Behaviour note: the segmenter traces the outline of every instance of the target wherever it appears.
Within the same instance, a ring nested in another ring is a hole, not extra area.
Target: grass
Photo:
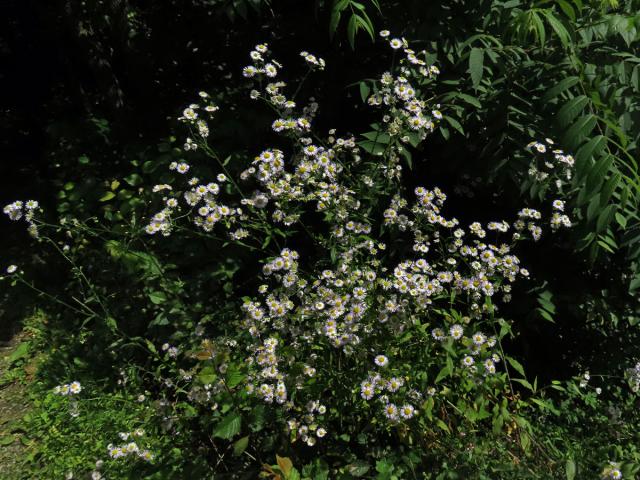
[[[0,347],[0,478],[9,480],[20,477],[20,472],[27,449],[26,445],[27,441],[22,430],[22,420],[25,414],[33,409],[28,394],[28,384],[33,381],[36,370],[36,360],[29,355],[29,338],[26,333],[20,332]]]

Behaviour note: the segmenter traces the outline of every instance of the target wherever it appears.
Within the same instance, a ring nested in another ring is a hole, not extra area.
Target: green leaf
[[[17,348],[11,353],[8,360],[10,364],[12,364],[28,355],[31,346],[30,342],[24,342],[19,344]]]
[[[505,357],[509,364],[519,373],[525,378],[525,374],[523,366],[516,360],[508,356]]]
[[[592,114],[588,114],[579,118],[565,133],[563,137],[563,144],[572,150],[583,142],[586,137],[591,133],[597,122],[597,118]]]
[[[599,157],[607,143],[607,138],[601,135],[599,135],[592,138],[576,152],[576,166],[577,180],[579,180],[586,176],[591,166],[591,159]]]
[[[197,379],[204,385],[209,385],[213,383],[217,377],[215,370],[212,366],[205,366],[199,373]]]
[[[446,423],[444,423],[444,421],[439,418],[436,418],[436,425],[444,431],[448,433],[450,433],[450,430]]]
[[[135,173],[133,173],[124,178],[125,181],[131,186],[137,186],[143,183],[143,179],[142,178],[139,174]]]
[[[625,229],[627,224],[627,220],[625,216],[623,214],[616,212],[615,215],[615,219],[622,229]]]
[[[572,22],[575,22],[576,18],[576,16],[575,12],[573,8],[568,2],[567,0],[556,0],[561,10],[569,17]]]
[[[359,87],[361,98],[364,104],[366,102],[369,96],[370,92],[370,88],[367,84],[367,83],[363,81],[364,82],[360,82]]]
[[[571,459],[567,459],[565,466],[566,479],[569,480],[573,480],[575,479],[576,471],[576,466],[575,462]]]
[[[107,191],[99,200],[101,202],[105,202],[110,200],[114,198],[116,195],[115,193],[111,191]]]
[[[329,30],[330,40],[332,40],[337,30],[338,25],[340,21],[342,11],[350,4],[349,0],[337,0],[332,7],[331,16],[329,24]]]
[[[226,376],[226,383],[229,388],[233,388],[243,382],[246,377],[242,372],[236,369],[228,369]]]
[[[286,480],[300,480],[301,478],[300,474],[296,468],[292,468],[289,474],[286,478]]]
[[[355,35],[359,27],[358,18],[359,18],[354,12],[350,18],[347,27],[347,37],[352,50],[355,49]]]
[[[581,113],[588,103],[589,99],[584,95],[580,95],[571,99],[562,106],[558,112],[557,117],[559,122],[561,126],[566,127]]]
[[[230,439],[240,432],[241,426],[241,417],[237,412],[233,412],[229,414],[219,423],[214,431],[214,437],[226,439]]]
[[[167,298],[164,292],[157,291],[149,294],[148,296],[150,300],[153,304],[159,305],[166,302]]]
[[[552,28],[560,40],[562,44],[565,49],[567,48],[571,40],[570,35],[566,28],[558,18],[556,18],[552,10],[545,10],[544,13],[546,19],[548,23]]]
[[[365,151],[373,155],[378,155],[382,154],[385,150],[385,146],[379,142],[367,141],[359,142],[358,141],[358,145],[362,147]]]
[[[601,184],[607,173],[613,161],[613,157],[610,155],[606,155],[592,168],[587,178],[585,187],[588,197],[592,195]]]
[[[245,451],[248,446],[249,442],[249,436],[245,436],[234,442],[233,451],[233,453],[236,457],[240,455]]]
[[[542,21],[538,13],[534,11],[535,12],[530,12],[531,20],[537,34],[538,39],[540,43],[541,47],[544,47],[546,40],[546,32]]]
[[[601,232],[608,227],[613,219],[613,215],[616,211],[617,207],[616,205],[610,205],[601,211],[598,217],[598,221],[596,223],[596,232]]]
[[[454,96],[463,100],[471,105],[476,107],[477,108],[481,108],[481,105],[482,106],[480,102],[477,98],[467,94],[455,92]]]
[[[524,386],[531,391],[535,391],[533,387],[527,380],[518,378],[512,378],[512,381],[519,383]]]
[[[348,473],[354,477],[362,477],[370,470],[370,466],[366,463],[362,461],[358,461],[353,463],[346,466]]]
[[[546,102],[555,98],[560,94],[575,85],[579,82],[579,78],[575,76],[563,79],[551,88],[543,95],[542,99]]]
[[[385,145],[390,143],[391,138],[389,134],[384,132],[378,132],[372,131],[374,132],[369,132],[362,134],[362,136],[373,142],[380,143]]]
[[[469,70],[471,77],[473,86],[477,88],[482,79],[483,74],[484,54],[484,49],[480,48],[473,48],[470,53],[469,58]]]
[[[607,204],[611,198],[611,197],[618,186],[622,177],[622,176],[619,172],[615,172],[607,181],[604,185],[602,189],[601,196],[601,207]]]
[[[448,123],[462,135],[464,135],[464,131],[462,126],[457,120],[453,118],[448,116],[444,116],[444,118],[447,122]]]

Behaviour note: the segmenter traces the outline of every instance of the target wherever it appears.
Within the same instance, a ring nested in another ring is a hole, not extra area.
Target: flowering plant
[[[526,451],[531,442],[529,422],[518,412],[522,404],[513,382],[531,387],[519,362],[505,354],[501,341],[511,333],[511,321],[501,317],[501,304],[512,300],[514,283],[531,277],[515,252],[522,241],[538,242],[547,226],[553,231],[572,226],[563,198],[565,181],[570,179],[574,160],[546,139],[526,146],[533,156],[528,187],[535,188],[542,206],[514,209],[512,219],[464,222],[446,213],[447,194],[436,186],[415,185],[402,174],[419,146],[437,128],[443,114],[428,94],[439,73],[426,54],[409,48],[408,42],[385,31],[379,34],[394,52],[394,65],[364,95],[367,104],[379,111],[380,121],[362,139],[330,129],[324,136],[313,126],[320,107],[313,99],[303,107],[279,77],[284,65],[273,58],[267,44],[257,44],[242,75],[252,84],[249,96],[276,113],[271,128],[278,141],[238,166],[229,163],[210,140],[220,108],[206,91],[178,117],[189,129],[180,155],[194,155],[194,160],[176,159],[166,163],[171,176],[151,188],[154,203],[160,206],[142,229],[157,247],[186,232],[213,241],[221,250],[229,246],[260,253],[261,274],[248,294],[225,304],[225,322],[210,322],[215,305],[191,331],[163,331],[164,338],[137,338],[156,366],[153,376],[140,364],[141,389],[152,385],[164,434],[184,435],[196,415],[203,430],[213,426],[212,447],[219,458],[213,470],[226,460],[219,448],[232,448],[237,457],[245,454],[253,461],[241,468],[257,468],[256,458],[266,452],[283,453],[304,459],[311,448],[327,451],[334,442],[345,442],[350,452],[332,467],[334,472],[353,474],[358,462],[382,461],[394,444],[425,447],[443,435],[463,437],[480,425],[490,425],[495,434],[504,431]],[[154,264],[148,270],[170,294],[151,292],[149,298],[166,320],[170,315],[188,317],[191,312],[182,298],[183,283],[176,282],[169,290],[163,269]],[[33,235],[39,235],[38,204],[31,201],[13,203],[4,209],[12,220],[26,220]],[[109,444],[108,454],[113,461],[132,453],[150,461],[153,455],[132,442],[124,445]],[[325,69],[325,61],[307,52],[300,53],[310,73]],[[427,468],[420,456],[413,455],[396,472]],[[117,323],[104,307],[105,321],[117,336]],[[138,262],[154,262],[153,257],[136,254]],[[367,444],[367,454],[357,454]],[[325,465],[310,468],[325,471]]]

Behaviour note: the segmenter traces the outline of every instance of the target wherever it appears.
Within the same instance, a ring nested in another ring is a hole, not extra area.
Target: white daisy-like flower
[[[377,355],[374,359],[374,363],[379,366],[382,367],[383,367],[387,366],[389,362],[388,358],[384,355]]]
[[[81,385],[78,381],[74,381],[69,385],[69,389],[70,393],[75,394],[79,394],[82,389]]]

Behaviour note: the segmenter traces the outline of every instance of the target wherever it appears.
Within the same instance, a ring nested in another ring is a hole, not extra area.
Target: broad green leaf
[[[207,366],[202,369],[198,375],[198,380],[204,385],[208,385],[213,384],[217,376],[215,369],[211,366]]]
[[[363,81],[364,82],[360,82],[359,87],[361,98],[364,104],[365,101],[366,102],[369,96],[370,92],[370,88],[367,84],[367,83]]]
[[[557,117],[558,121],[561,126],[565,127],[569,125],[583,110],[587,106],[589,99],[585,95],[581,95],[571,99],[564,104],[558,112]]]
[[[249,436],[245,436],[234,442],[233,451],[233,453],[236,457],[240,455],[245,451],[248,446],[249,442]]]
[[[579,118],[566,132],[563,137],[563,144],[567,146],[571,150],[572,150],[582,143],[587,136],[591,133],[597,122],[595,115],[588,114]]]
[[[618,186],[622,176],[619,172],[616,172],[607,180],[602,189],[600,203],[602,207],[608,204],[614,192]]]
[[[480,83],[482,79],[484,67],[484,49],[478,48],[473,48],[469,55],[469,70],[474,87],[477,87]]]
[[[246,377],[243,373],[236,369],[228,369],[226,376],[226,383],[229,388],[233,388],[240,384]]]
[[[105,202],[115,198],[116,194],[115,193],[111,191],[108,191],[103,194],[103,196],[98,200],[101,202]]]
[[[553,99],[563,92],[575,85],[579,82],[579,78],[575,76],[563,79],[547,91],[543,96],[543,101],[548,101]]]
[[[600,192],[591,197],[589,204],[587,208],[587,220],[590,221],[594,219],[599,213],[601,211],[600,206]]]
[[[132,186],[136,186],[140,185],[144,182],[143,181],[142,177],[138,174],[137,173],[133,173],[124,178],[124,179],[128,184]]]
[[[607,143],[606,137],[599,135],[592,138],[576,152],[576,169],[578,180],[579,180],[586,176],[591,167],[591,159],[598,157],[605,147]]]
[[[369,132],[362,134],[362,136],[373,142],[382,143],[382,144],[386,144],[390,143],[390,141],[391,137],[387,133],[383,132]]]
[[[226,439],[230,439],[240,432],[241,426],[241,416],[235,412],[231,412],[217,425],[214,431],[214,437]]]
[[[166,302],[167,298],[164,292],[158,291],[154,292],[151,292],[148,296],[150,300],[153,304],[159,305]]]
[[[453,118],[448,116],[444,116],[445,121],[448,123],[462,135],[464,135],[464,131],[462,126],[457,120]]]
[[[466,101],[468,103],[476,107],[477,108],[481,108],[481,103],[477,98],[467,94],[461,93],[460,92],[457,96],[462,99]]]
[[[625,229],[627,224],[627,218],[622,214],[617,212],[615,215],[615,218],[619,226],[623,229]]]
[[[358,145],[362,147],[365,151],[373,155],[378,155],[382,154],[385,150],[385,145],[381,143],[367,140],[367,141],[358,142]]]
[[[609,205],[604,209],[602,210],[598,217],[596,228],[596,232],[601,232],[608,227],[612,220],[617,207],[616,205]]]
[[[589,173],[587,177],[585,188],[589,197],[595,193],[596,189],[600,186],[608,171],[613,161],[613,156],[609,155],[606,155],[597,162],[594,166]]]

